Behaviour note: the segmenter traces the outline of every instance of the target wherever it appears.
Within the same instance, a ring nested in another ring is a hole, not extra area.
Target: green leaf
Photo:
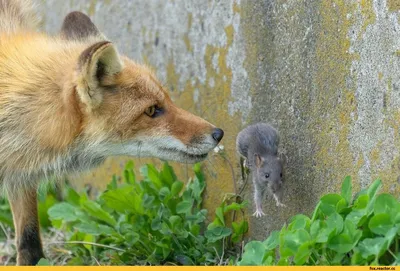
[[[347,175],[343,182],[341,189],[341,196],[346,200],[347,204],[351,204],[352,192],[352,188],[351,177]]]
[[[37,266],[51,266],[51,265],[48,259],[43,258],[42,257],[36,265]]]
[[[348,220],[355,224],[355,225],[360,226],[363,224],[367,216],[366,215],[366,209],[361,209],[363,210],[354,210],[347,215],[346,220]]]
[[[364,194],[362,195],[361,195],[355,200],[353,209],[357,209],[359,210],[364,209],[368,206],[369,200],[369,196],[368,194]]]
[[[159,192],[160,201],[161,199],[162,201],[167,198],[169,197],[170,193],[170,191],[168,187],[162,187]]]
[[[8,226],[12,228],[14,227],[13,223],[13,219],[11,214],[10,211],[6,212],[7,211],[0,211],[0,222],[7,224]]]
[[[347,207],[347,203],[348,204],[344,198],[343,198],[337,203],[336,207],[336,211],[337,213],[341,213],[342,211],[343,210]]]
[[[247,201],[243,201],[243,202],[239,204],[240,203],[234,202],[226,206],[224,206],[223,211],[225,213],[226,213],[232,210],[238,211],[246,207],[248,203]]]
[[[132,246],[136,244],[140,239],[140,235],[138,233],[134,232],[129,232],[131,233],[128,233],[124,236],[126,241],[129,246]]]
[[[99,204],[93,201],[88,200],[88,201],[83,202],[82,207],[89,215],[95,218],[105,222],[112,226],[115,226],[117,223],[113,217],[110,214],[103,210]]]
[[[266,250],[270,250],[274,249],[278,246],[279,242],[279,231],[272,231],[270,235],[263,243],[265,247]]]
[[[50,219],[53,220],[62,220],[66,222],[69,222],[76,221],[78,218],[75,211],[76,207],[68,203],[64,202],[55,205],[48,210],[48,214]]]
[[[232,237],[232,242],[236,243],[236,242],[240,241],[240,237],[244,235],[248,230],[248,222],[244,220],[240,222],[239,223],[234,221],[232,223],[233,232]]]
[[[223,209],[222,207],[218,207],[217,209],[216,207],[216,215],[219,220],[220,223],[224,226],[225,226],[225,221],[224,216]]]
[[[374,256],[379,257],[381,254],[385,249],[387,245],[387,240],[383,237],[378,237],[374,238],[367,238],[360,242],[358,246],[359,251],[361,252],[362,257],[366,259],[370,256]]]
[[[334,213],[328,217],[326,221],[328,228],[333,228],[336,230],[335,233],[338,234],[342,232],[343,228],[343,219],[339,214],[335,213]]]
[[[381,180],[375,180],[369,187],[367,191],[368,194],[370,199],[376,198],[375,197],[376,195],[380,188],[381,188],[382,184]]]
[[[117,189],[118,186],[117,177],[115,174],[113,174],[112,179],[108,185],[107,186],[106,190],[112,190]]]
[[[90,234],[86,234],[83,240],[86,243],[83,243],[83,245],[88,251],[92,251],[93,246],[90,244],[88,243],[91,243],[95,242],[95,238],[94,236]]]
[[[179,202],[176,207],[176,212],[179,214],[188,213],[191,209],[193,205],[193,203],[189,201],[181,201],[183,202]]]
[[[116,231],[112,228],[108,226],[99,224],[95,222],[83,222],[73,226],[75,229],[83,233],[94,235],[102,235],[100,234],[107,235],[111,235],[116,233]]]
[[[370,199],[367,207],[368,209],[368,214],[372,211],[375,200],[378,192],[382,185],[382,184],[381,180],[376,180],[370,185],[367,191],[367,193]]]
[[[346,234],[351,237],[354,244],[357,244],[362,235],[362,231],[357,229],[356,225],[351,221],[349,220],[345,220],[344,223],[344,228],[343,233]]]
[[[170,188],[173,186],[171,185],[177,181],[177,178],[172,168],[166,161],[163,166],[163,168],[161,172],[160,171],[160,176],[164,184],[165,184]]]
[[[240,266],[259,266],[263,265],[263,261],[266,250],[266,249],[262,242],[258,241],[251,241],[245,245],[244,252],[242,256],[242,260],[237,264]]]
[[[38,214],[40,225],[45,228],[51,226],[51,222],[49,219],[48,212],[49,208],[50,208],[56,204],[57,202],[56,198],[52,195],[54,194],[48,194],[44,201],[39,201],[38,204]]]
[[[161,189],[163,187],[163,183],[161,180],[159,175],[160,175],[156,168],[153,166],[155,165],[147,164],[141,168],[140,171],[143,176],[149,181],[153,183],[157,189]]]
[[[312,251],[310,249],[312,246],[312,242],[306,242],[302,244],[298,249],[293,260],[296,265],[303,265],[308,259],[311,254]]]
[[[171,192],[172,196],[178,196],[181,191],[183,187],[183,183],[179,181],[175,181],[172,185],[171,188]]]
[[[105,203],[106,206],[116,211],[121,213],[125,213],[129,211],[134,211],[135,213],[142,214],[144,213],[144,209],[142,201],[142,193],[132,185],[127,185],[114,190],[109,190],[102,194],[101,198]]]
[[[331,235],[332,235],[335,230],[336,232],[336,226],[333,222],[328,225],[326,221],[316,220],[312,223],[312,224],[310,228],[310,233],[313,240],[317,243],[326,243]]]
[[[75,206],[79,206],[80,204],[80,196],[75,190],[70,187],[68,187],[67,190],[67,194],[65,200]]]
[[[344,233],[333,237],[329,242],[327,247],[339,253],[346,253],[353,249],[354,245],[355,245],[352,238],[347,234]]]
[[[289,230],[305,229],[309,229],[310,225],[310,218],[304,215],[300,214],[291,218],[291,222],[288,227]]]
[[[151,229],[155,231],[160,230],[162,227],[162,222],[160,218],[155,218],[154,220],[153,218],[151,225]]]
[[[298,249],[302,244],[306,242],[311,241],[311,237],[307,231],[303,229],[298,229],[300,230],[296,230],[293,232],[287,232],[284,236],[284,241],[280,243],[281,245],[280,250],[281,248],[281,254],[283,257],[295,255]]]
[[[230,235],[231,235],[232,231],[230,228],[228,228],[219,226],[212,229],[208,229],[205,233],[205,237],[207,238],[208,242],[209,243],[213,243]]]
[[[336,207],[339,201],[344,198],[340,195],[336,194],[326,194],[328,195],[324,195],[321,199],[320,209],[324,214],[328,216],[334,213],[336,213]]]
[[[124,173],[125,182],[128,184],[132,184],[135,183],[136,176],[135,175],[134,168],[134,164],[132,160],[131,160],[127,162],[125,166]]]
[[[377,196],[374,206],[374,213],[377,214],[385,213],[389,215],[394,218],[400,211],[400,204],[393,196],[389,194],[384,193]]]
[[[394,225],[389,214],[385,213],[376,213],[370,220],[368,226],[373,233],[380,235],[385,235]]]

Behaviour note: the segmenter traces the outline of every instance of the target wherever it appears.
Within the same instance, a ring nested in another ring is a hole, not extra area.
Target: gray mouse
[[[276,202],[276,206],[286,206],[281,202],[282,194],[282,168],[283,164],[278,155],[279,136],[277,130],[270,125],[265,123],[257,123],[244,128],[238,135],[236,141],[236,146],[239,153],[245,160],[245,166],[249,168],[252,174],[252,178],[254,189],[254,199],[256,210],[253,216],[260,217],[265,215],[262,209],[262,200],[267,190],[271,191]]]

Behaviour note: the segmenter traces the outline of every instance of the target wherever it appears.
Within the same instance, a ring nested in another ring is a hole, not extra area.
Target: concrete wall
[[[101,30],[118,45],[121,52],[140,62],[147,63],[154,67],[158,76],[171,89],[171,95],[177,104],[204,117],[224,129],[226,134],[222,143],[226,151],[226,159],[217,153],[204,163],[208,178],[206,207],[213,208],[225,194],[241,187],[238,158],[235,152],[235,137],[240,129],[255,121],[271,122],[281,133],[281,151],[287,158],[284,202],[288,208],[277,208],[270,196],[265,201],[264,208],[268,216],[261,219],[250,218],[250,235],[256,239],[262,239],[272,230],[279,228],[291,216],[299,212],[310,212],[322,193],[339,191],[342,179],[347,175],[352,175],[356,189],[366,186],[376,178],[383,179],[384,190],[398,196],[400,191],[400,22],[400,0],[329,1],[325,0],[257,0],[249,1],[185,0],[109,1],[45,0],[39,8],[46,30],[53,33],[59,29],[64,16],[71,10],[80,10],[89,14]],[[80,182],[93,180],[100,188],[108,181],[113,172],[119,172],[126,158],[109,159],[103,168],[79,178]],[[252,186],[249,182],[243,196],[251,201]],[[174,164],[185,176],[186,166]],[[233,166],[235,184],[229,164]],[[249,205],[249,214],[253,213],[253,206]],[[137,165],[145,161],[136,159]]]

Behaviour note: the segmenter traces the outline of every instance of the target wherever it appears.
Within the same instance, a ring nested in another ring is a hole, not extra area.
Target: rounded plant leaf
[[[376,214],[385,213],[390,215],[394,218],[400,211],[400,204],[392,195],[384,193],[377,196],[374,206],[374,213]]]
[[[389,214],[385,213],[378,213],[373,216],[370,220],[368,224],[368,226],[373,233],[381,235],[385,235],[394,225]]]
[[[333,214],[329,216],[326,220],[326,221],[328,228],[333,228],[335,229],[335,233],[338,234],[342,232],[343,228],[343,219],[339,214],[335,213],[333,213]]]
[[[373,238],[367,238],[360,242],[358,246],[358,248],[363,258],[367,259],[368,257],[373,255],[378,257],[386,250],[387,244],[387,240],[383,237],[377,237]]]
[[[164,200],[166,198],[170,195],[170,191],[168,187],[162,187],[159,192],[159,194],[160,200]]]
[[[351,212],[346,216],[346,220],[348,220],[352,222],[354,224],[358,226],[362,225],[364,222],[367,216],[366,213],[366,209],[361,209],[363,210],[354,210]]]
[[[355,245],[351,237],[347,234],[343,234],[337,235],[332,238],[329,242],[327,247],[339,253],[346,253],[353,249]]]
[[[209,229],[205,232],[205,236],[207,239],[209,243],[213,243],[230,235],[231,235],[232,231],[230,228],[223,227],[219,226],[218,226],[211,229]]]
[[[193,205],[194,204],[190,201],[181,201],[183,202],[179,202],[176,207],[176,211],[179,215],[180,214],[186,213],[190,211]]]
[[[53,220],[62,220],[68,222],[76,221],[78,218],[75,211],[76,207],[68,203],[64,202],[55,205],[50,208],[49,207],[48,214],[50,219]]]
[[[274,249],[278,246],[279,242],[279,231],[272,231],[270,235],[263,243],[267,251],[268,250]]]
[[[319,209],[324,213],[324,214],[329,216],[330,215],[334,213],[336,213],[336,207],[339,201],[344,198],[341,195],[337,194],[328,194],[321,197],[320,203],[321,202]]]
[[[160,230],[162,227],[162,222],[160,218],[155,218],[154,220],[153,218],[151,225],[151,229],[155,231],[158,230]]]
[[[245,245],[244,252],[242,256],[242,260],[237,264],[240,266],[259,266],[263,265],[263,259],[266,252],[266,249],[262,242],[258,241],[251,241]]]
[[[347,234],[348,235],[352,238],[353,242],[353,243],[357,243],[361,237],[362,235],[362,231],[358,229],[357,228],[355,224],[351,221],[349,220],[345,220],[344,224],[344,228],[343,233]]]
[[[289,230],[305,229],[309,229],[310,225],[310,218],[304,215],[300,214],[293,217],[292,216],[291,222],[288,227]]]
[[[287,232],[284,237],[284,241],[281,245],[280,250],[281,248],[281,254],[283,257],[287,256],[291,256],[296,254],[298,249],[302,244],[311,240],[311,236],[310,235],[307,231],[303,229],[298,229],[300,230],[296,230],[293,232]]]

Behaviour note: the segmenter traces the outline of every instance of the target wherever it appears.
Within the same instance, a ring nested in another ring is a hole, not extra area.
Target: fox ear
[[[116,49],[112,43],[108,41],[101,42],[98,42],[84,50],[81,54],[79,58],[78,68],[77,89],[78,94],[83,102],[88,106],[89,110],[98,107],[102,101],[103,92],[102,81],[107,77],[112,76],[118,73],[122,70],[123,66],[118,53]]]
[[[258,154],[256,152],[254,155],[256,167],[259,168],[261,167],[264,159]]]
[[[104,39],[105,38],[91,20],[88,16],[83,13],[78,11],[74,11],[69,13],[64,19],[60,34],[64,39],[77,40],[82,40],[89,37],[98,37]]]

